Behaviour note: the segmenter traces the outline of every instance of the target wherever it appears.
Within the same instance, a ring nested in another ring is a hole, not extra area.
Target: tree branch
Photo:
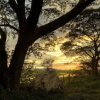
[[[1,27],[9,27],[14,30],[18,32],[20,31],[15,27],[9,24],[0,24]]]
[[[17,15],[19,24],[19,28],[20,30],[23,29],[26,19],[25,10],[25,0],[16,0],[18,5],[18,11]]]
[[[39,34],[37,36],[38,38],[42,37],[42,36],[47,34],[55,30],[69,22],[69,21],[73,19],[79,14],[90,4],[94,1],[96,0],[79,0],[79,3],[70,11],[64,15],[57,19],[47,24],[42,26],[35,30],[37,31],[34,33]]]
[[[88,37],[90,40],[94,41],[94,39],[90,36],[92,35],[90,35],[84,31],[83,30],[84,35]]]
[[[4,50],[5,48],[5,46],[7,34],[0,28],[0,37],[1,35],[0,42],[0,50]]]
[[[25,0],[15,0],[17,1],[13,0],[9,0],[9,3],[11,7],[14,11],[16,14],[18,18],[19,25],[19,29],[21,29],[23,26],[26,19],[25,14]]]
[[[31,7],[31,9],[29,15],[27,19],[27,22],[28,26],[31,30],[32,27],[34,31],[35,27],[36,28],[39,17],[39,16],[41,12],[43,1],[44,0],[32,0]]]
[[[9,2],[8,2],[11,7],[14,11],[16,14],[18,11],[18,7],[16,6],[18,6],[15,0],[9,0]]]
[[[95,41],[98,42],[99,37],[100,39],[100,34],[96,28],[96,26],[92,25],[93,29],[94,27],[95,32],[97,32],[97,37],[95,37]]]
[[[25,0],[16,0],[18,4],[25,3]]]
[[[92,51],[89,52],[91,53],[90,55],[88,51],[83,48],[85,47],[79,46],[78,46],[81,50],[82,51],[91,58],[92,58],[93,54],[94,55]],[[92,57],[91,55],[92,53]]]

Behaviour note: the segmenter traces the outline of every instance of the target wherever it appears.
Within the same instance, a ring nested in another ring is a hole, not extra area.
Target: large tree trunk
[[[1,50],[0,53],[0,84],[3,88],[7,88],[8,87],[8,83],[7,85],[8,82],[7,77],[7,54],[5,50]]]
[[[29,46],[29,44],[27,44],[27,43],[20,40],[19,40],[15,48],[15,50],[10,64],[9,69],[9,87],[12,89],[17,88],[19,86],[21,74],[22,69],[25,57],[26,54]]]
[[[92,75],[94,76],[98,76],[98,61],[96,60],[95,59],[93,63],[92,61]]]
[[[3,88],[7,88],[7,54],[5,48],[6,38],[6,34],[0,27],[0,37],[1,35],[0,42],[0,84]]]
[[[98,76],[98,69],[99,68],[96,67],[92,68],[92,75],[95,76],[93,77]]]
[[[71,10],[71,11],[54,21],[48,24],[42,26],[36,29],[37,24],[38,20],[41,10],[43,2],[43,0],[32,0],[31,4],[32,4],[30,12],[28,17],[26,19],[25,10],[25,0],[17,0],[17,2],[14,0],[9,0],[9,3],[12,9],[13,9],[17,16],[19,24],[19,28],[20,34],[18,35],[22,35],[23,40],[18,40],[18,42],[15,49],[11,62],[9,68],[9,82],[10,88],[16,88],[18,85],[20,81],[20,79],[22,68],[27,50],[30,45],[30,43],[28,43],[31,37],[32,40],[31,36],[28,36],[28,35],[34,35],[33,39],[34,40],[35,40],[55,30],[63,25],[64,25],[68,22],[74,18],[86,8],[90,3],[94,1],[95,0],[79,0],[79,2],[76,7]],[[31,34],[30,34],[30,32],[34,32],[36,34]],[[37,32],[37,30],[41,31],[42,32]],[[26,33],[28,38],[27,40]],[[34,41],[31,41],[31,43],[34,42]],[[80,7],[80,11],[79,9]],[[21,34],[22,33],[24,34]],[[40,34],[37,34],[38,33]]]

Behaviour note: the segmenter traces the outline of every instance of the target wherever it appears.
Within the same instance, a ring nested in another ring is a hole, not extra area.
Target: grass
[[[24,84],[24,85],[22,84],[20,89],[15,91],[12,91],[0,89],[0,100],[100,100],[100,76],[98,77],[94,77],[86,75],[85,74],[80,72],[81,71],[71,71],[68,73],[73,74],[79,74],[79,76],[70,77],[70,80],[69,77],[65,77],[63,81],[64,85],[64,88],[63,92],[51,92],[47,93],[46,91],[42,90],[35,90],[28,85],[29,84]],[[60,71],[59,72],[56,74],[60,74]],[[65,73],[66,72],[61,72],[61,73]]]
[[[64,91],[65,89],[64,94],[64,100],[100,100],[100,77],[96,78],[94,76],[94,78],[90,76],[80,76],[78,77],[74,77],[70,79],[70,83],[69,83],[65,85],[65,88]]]
[[[35,91],[37,90],[26,89],[26,86],[24,89],[16,90],[17,91],[11,90],[13,91],[4,90],[0,90],[0,100],[64,100],[62,98],[62,94],[60,93],[48,93],[42,90],[39,90]]]
[[[65,78],[63,78],[64,88],[64,93],[59,93],[59,92],[55,94],[49,94],[41,92],[44,94],[41,94],[44,97],[40,98],[40,100],[44,99],[42,100],[100,100],[100,76],[96,78],[96,77],[89,76],[85,74],[85,73],[78,70],[71,70],[69,71],[56,71],[56,73],[57,75],[62,74],[60,75],[65,74],[67,74],[65,73],[72,75],[76,74],[80,76],[73,77],[69,77],[69,76]],[[35,96],[39,97],[38,98],[41,97],[40,94],[38,94],[38,92],[36,92]],[[33,100],[35,100],[34,98]],[[39,100],[37,99],[35,99],[37,100]]]

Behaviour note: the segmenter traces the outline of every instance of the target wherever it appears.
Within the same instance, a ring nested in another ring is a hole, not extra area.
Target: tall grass
[[[67,74],[74,74],[71,76],[72,75],[62,78],[63,80],[64,86],[64,90],[63,92],[57,91],[48,92],[44,90],[40,89],[35,90],[31,85],[30,87],[30,84],[25,81],[25,83],[20,86],[19,90],[3,90],[1,86],[0,89],[0,100],[100,100],[100,76],[96,77],[94,77],[87,75],[83,72],[77,71],[69,71],[71,72],[67,72]],[[61,73],[59,72],[55,74],[57,74],[57,75]]]

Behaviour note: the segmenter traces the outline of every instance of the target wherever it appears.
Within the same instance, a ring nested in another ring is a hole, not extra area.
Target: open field
[[[63,92],[54,92],[48,93],[42,90],[39,90],[37,91],[31,88],[29,87],[31,86],[27,86],[27,83],[25,87],[22,85],[23,86],[19,89],[21,90],[11,91],[0,90],[0,100],[100,100],[100,76],[98,77],[84,76],[83,74],[77,77],[71,77],[69,82],[69,78],[67,77],[65,77],[64,82],[64,87]]]
[[[100,77],[96,78],[84,76],[80,77],[75,78],[77,77],[74,78],[74,77],[71,79],[69,85],[68,82],[65,86],[65,90],[64,93],[65,99],[63,100],[100,100]]]

